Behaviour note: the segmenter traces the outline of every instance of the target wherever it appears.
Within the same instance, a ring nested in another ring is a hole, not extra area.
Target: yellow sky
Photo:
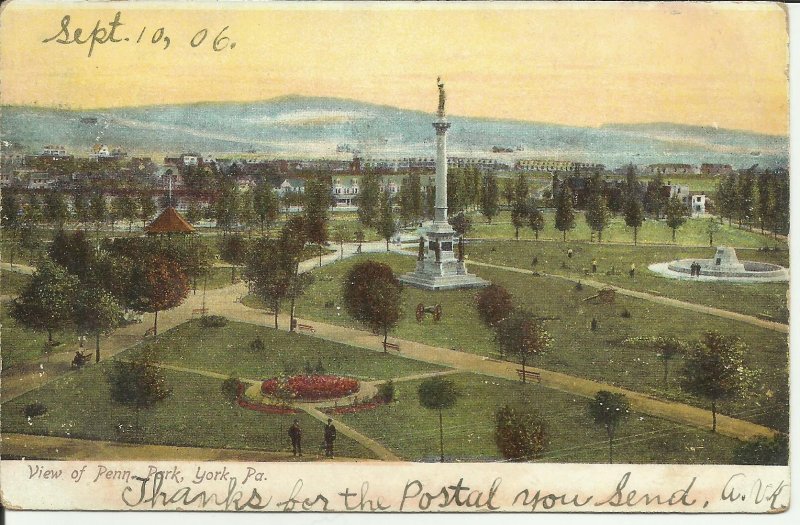
[[[0,100],[4,104],[31,104],[85,108],[203,101],[260,100],[288,94],[341,97],[433,112],[436,105],[436,75],[442,75],[447,84],[449,114],[596,126],[606,123],[673,122],[786,134],[788,129],[787,35],[785,13],[775,5],[695,4],[529,5],[496,3],[490,6],[413,4],[380,6],[370,4],[297,6],[282,4],[221,9],[207,4],[171,9],[156,4],[60,5],[12,2],[0,14]],[[83,39],[100,19],[105,27],[117,10],[122,11],[117,37],[131,40],[97,45],[89,58],[88,45],[41,43],[59,32],[63,15],[70,14],[70,29],[83,28]],[[236,47],[218,52],[209,50],[215,33],[225,26]],[[149,43],[154,31],[163,26],[171,41],[169,49]],[[210,36],[195,50],[188,44],[193,35],[206,26]],[[139,45],[135,43],[143,27],[147,28]]]

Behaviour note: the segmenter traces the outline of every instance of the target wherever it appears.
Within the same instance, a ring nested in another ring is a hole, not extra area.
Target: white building
[[[65,146],[61,145],[45,145],[42,151],[42,156],[57,157],[63,157],[67,156],[67,152]]]
[[[97,160],[101,158],[107,158],[111,157],[111,152],[108,146],[104,144],[95,144],[92,149],[92,153],[88,157],[93,160]]]
[[[690,196],[691,208],[691,212],[692,216],[700,216],[705,215],[706,211],[706,194],[695,194]]]

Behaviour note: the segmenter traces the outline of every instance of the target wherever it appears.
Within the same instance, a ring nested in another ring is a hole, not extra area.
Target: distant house
[[[56,180],[54,177],[45,172],[29,172],[27,178],[28,180],[27,189],[49,189],[55,184]]]
[[[353,176],[344,176],[342,177],[334,177],[332,180],[332,186],[331,191],[337,206],[341,206],[345,207],[355,205],[354,200],[359,191],[359,177]]]
[[[706,195],[702,193],[699,193],[690,195],[690,200],[691,212],[692,216],[701,216],[706,214]]]
[[[67,152],[65,146],[61,145],[47,145],[43,148],[41,156],[50,157],[62,157],[67,156]]]
[[[92,153],[88,157],[93,160],[98,160],[102,158],[111,158],[111,152],[108,146],[104,144],[95,144],[92,149]]]
[[[298,193],[304,193],[305,185],[305,180],[298,178],[288,178],[283,180],[278,187],[278,193],[282,196],[286,194],[291,192]]]

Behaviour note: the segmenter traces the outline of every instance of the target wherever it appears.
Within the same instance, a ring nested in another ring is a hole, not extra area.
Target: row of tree
[[[100,360],[100,336],[116,328],[123,320],[125,310],[155,313],[153,332],[157,333],[158,312],[179,306],[188,294],[190,278],[204,274],[211,267],[202,244],[189,242],[169,243],[164,239],[142,238],[117,239],[106,242],[99,251],[92,247],[81,230],[70,234],[59,231],[49,248],[47,257],[37,263],[37,270],[20,294],[11,304],[10,315],[23,326],[48,333],[48,343],[53,345],[53,331],[73,327],[79,334],[92,335],[96,341],[96,361]]]
[[[739,226],[748,226],[751,230],[756,223],[762,231],[769,230],[775,233],[787,234],[789,227],[790,198],[788,174],[778,170],[766,169],[756,176],[754,168],[742,172],[729,174],[718,183],[715,196],[716,206],[719,216],[728,220],[729,224],[735,220]]]

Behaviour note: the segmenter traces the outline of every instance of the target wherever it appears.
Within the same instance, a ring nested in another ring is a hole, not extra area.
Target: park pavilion
[[[150,225],[146,227],[145,232],[149,235],[162,235],[183,234],[183,235],[195,233],[195,228],[187,221],[181,215],[176,209],[170,206],[165,209]]]

